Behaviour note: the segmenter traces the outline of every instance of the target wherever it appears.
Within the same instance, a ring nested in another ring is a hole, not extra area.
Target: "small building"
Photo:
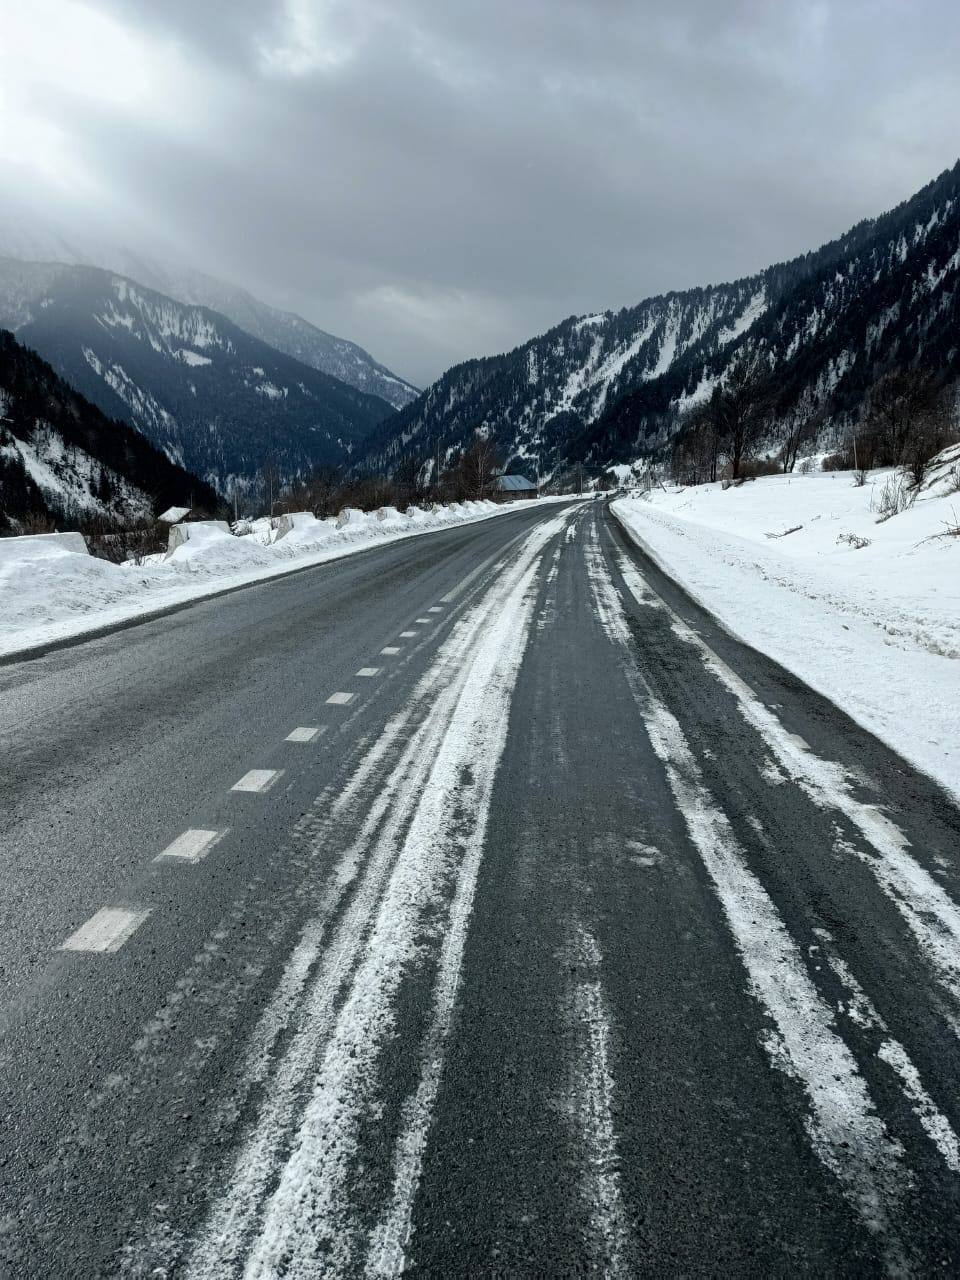
[[[494,484],[496,491],[503,495],[505,500],[538,498],[538,486],[522,475],[502,475],[495,478]]]
[[[189,516],[191,512],[191,508],[179,507],[171,507],[156,517],[160,521],[171,525],[180,523]]]

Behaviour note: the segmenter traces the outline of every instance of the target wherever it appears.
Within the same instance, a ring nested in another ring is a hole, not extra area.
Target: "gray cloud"
[[[6,121],[36,135],[31,155],[0,144],[8,184],[54,184],[53,202],[78,200],[135,239],[146,240],[360,342],[403,374],[423,384],[455,360],[508,347],[573,312],[627,305],[655,292],[734,277],[803,251],[900,200],[955,160],[960,86],[954,68],[960,13],[953,4],[841,0],[742,1],[498,0],[453,5],[447,0],[222,0],[93,0],[82,11],[70,0],[33,0],[19,21],[18,40],[29,47],[31,27],[59,13],[91,33],[89,48],[74,34],[75,64],[95,66],[87,80],[68,65],[56,81],[20,58]],[[57,186],[57,161],[71,171]]]

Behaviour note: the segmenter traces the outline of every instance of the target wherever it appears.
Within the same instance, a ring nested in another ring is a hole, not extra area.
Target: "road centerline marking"
[[[227,834],[227,830],[188,829],[179,836],[159,854],[154,858],[155,862],[172,860],[193,863],[197,863]]]
[[[359,677],[372,678],[379,674],[381,668],[377,667],[363,667],[354,674]]]
[[[93,915],[61,944],[60,950],[87,952],[112,953],[118,951],[150,914],[150,910],[135,910],[105,907]]]
[[[254,769],[248,771],[231,789],[232,791],[261,793],[269,789],[281,775],[284,770]]]
[[[297,743],[309,743],[314,741],[320,734],[320,727],[316,726],[299,726],[295,728],[286,736],[285,741]]]

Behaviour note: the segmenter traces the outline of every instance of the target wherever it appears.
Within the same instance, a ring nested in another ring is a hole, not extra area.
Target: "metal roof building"
[[[502,475],[497,477],[495,483],[498,491],[507,495],[511,498],[517,498],[536,497],[538,492],[537,485],[522,475]]]
[[[171,507],[159,515],[157,518],[164,523],[173,524],[181,522],[186,516],[190,514],[191,508],[181,507]]]

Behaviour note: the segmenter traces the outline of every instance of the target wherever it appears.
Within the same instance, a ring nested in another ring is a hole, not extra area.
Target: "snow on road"
[[[858,800],[853,793],[854,776],[840,762],[820,758],[788,730],[726,663],[691,629],[676,619],[672,628],[677,637],[701,650],[705,664],[737,699],[741,715],[758,730],[786,778],[790,778],[820,807],[832,809],[845,817],[873,850],[869,855],[853,849],[851,855],[860,857],[902,916],[954,1004],[953,1027],[960,1032],[960,910],[937,880],[911,855],[909,841],[894,821],[874,805]],[[632,581],[627,577],[628,586],[636,594]]]
[[[960,538],[945,536],[946,526],[960,521],[960,493],[951,491],[953,470],[960,461],[960,449],[949,450],[934,482],[910,508],[880,523],[874,509],[891,472],[876,473],[864,487],[855,487],[851,472],[768,477],[725,491],[716,484],[628,497],[614,502],[613,512],[643,548],[732,631],[794,672],[921,769],[960,796],[960,748],[956,734],[960,689]],[[845,534],[870,541],[857,550]]]
[[[385,728],[331,808],[331,823],[338,826],[350,812],[362,817],[359,834],[333,870],[328,898],[309,927],[263,1018],[273,1044],[278,1028],[299,1010],[298,1026],[271,1074],[268,1095],[190,1260],[189,1275],[220,1276],[243,1259],[249,1276],[340,1271],[365,1265],[369,1274],[396,1274],[402,1267],[425,1138],[438,1086],[485,832],[493,780],[505,742],[513,689],[531,629],[535,585],[543,552],[570,516],[565,513],[535,526],[490,591],[458,621],[406,706]],[[394,1149],[390,1190],[378,1208],[372,1230],[363,1223],[372,1206],[357,1203],[354,1184],[361,1133],[382,1112],[380,1062],[396,1031],[401,985],[412,973],[432,973],[433,997],[420,1059],[420,1082],[406,1101]],[[263,1057],[251,1064],[262,1075]]]
[[[883,1234],[893,1270],[901,1263],[900,1247],[891,1226],[891,1215],[911,1182],[901,1143],[888,1132],[850,1049],[836,1030],[833,1011],[811,980],[799,948],[761,882],[751,870],[725,813],[707,788],[694,755],[677,720],[646,683],[632,662],[632,641],[623,604],[607,570],[595,533],[587,547],[588,573],[597,613],[608,635],[627,654],[627,675],[654,752],[659,757],[691,840],[713,882],[754,994],[776,1027],[763,1044],[772,1065],[801,1081],[808,1099],[807,1133],[816,1155],[835,1176],[869,1229]]]
[[[595,938],[580,920],[574,920],[565,964],[571,974],[568,1019],[573,1042],[568,1093],[564,1105],[582,1169],[582,1193],[592,1234],[588,1244],[595,1272],[611,1277],[631,1274],[629,1217],[624,1204],[619,1168],[620,1160],[619,1143],[614,1119],[616,1090],[610,1060],[611,1023],[601,979],[601,950]]]

